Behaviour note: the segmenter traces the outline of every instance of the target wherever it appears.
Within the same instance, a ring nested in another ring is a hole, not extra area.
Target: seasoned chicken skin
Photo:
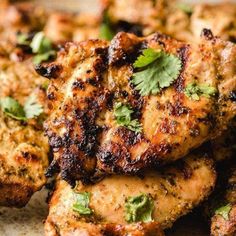
[[[125,212],[124,207],[127,197],[136,196],[142,194],[149,194],[154,199],[153,224],[157,222],[163,228],[170,227],[175,220],[188,212],[201,201],[208,196],[214,186],[216,176],[213,166],[213,162],[207,155],[196,153],[191,155],[183,161],[179,161],[173,166],[168,167],[160,172],[150,171],[140,177],[130,176],[111,176],[104,179],[98,183],[93,185],[85,185],[79,184],[73,189],[64,181],[59,181],[50,203],[49,215],[45,225],[46,235],[69,235],[79,235],[78,231],[86,235],[96,235],[89,232],[94,229],[98,235],[125,235],[123,234],[106,234],[107,224],[117,228],[119,224],[121,229],[128,227],[125,218]],[[89,206],[93,211],[93,215],[84,217],[80,216],[77,212],[73,211],[72,207],[76,200],[76,193],[87,192],[91,194]],[[157,231],[148,234],[148,230],[151,225],[143,223],[144,233],[142,231],[142,226],[139,234],[128,234],[131,235],[159,235]]]
[[[33,193],[39,190],[46,182],[45,171],[48,166],[48,157],[49,149],[48,140],[44,135],[42,129],[42,119],[44,119],[43,115],[36,119],[31,119],[26,122],[15,120],[2,111],[1,106],[0,107],[0,205],[7,206],[22,207],[28,202]],[[5,57],[0,57],[0,78],[1,82],[0,91],[0,99],[7,97],[11,97],[17,100],[20,104],[24,104],[27,98],[31,95],[35,96],[39,104],[46,104],[46,94],[43,85],[46,82],[44,78],[37,75],[34,70],[31,60],[27,60],[23,62],[17,62]],[[47,111],[45,108],[45,114]]]
[[[37,68],[38,73],[52,79],[48,91],[49,105],[51,112],[50,116],[44,126],[54,153],[54,160],[49,169],[49,173],[60,168],[62,178],[73,184],[78,179],[87,180],[104,173],[136,173],[146,168],[157,167],[165,163],[170,162],[185,156],[190,150],[199,146],[204,142],[219,135],[226,127],[228,122],[236,115],[236,104],[232,98],[236,88],[236,73],[234,64],[236,57],[236,46],[232,43],[223,41],[213,36],[210,31],[204,30],[201,44],[196,47],[182,43],[161,34],[155,34],[145,38],[139,38],[131,34],[123,33],[117,34],[111,42],[96,40],[91,40],[77,44],[69,43],[54,63],[42,65]],[[182,65],[181,74],[172,86],[162,90],[158,95],[141,96],[130,81],[134,73],[133,63],[144,48],[152,48],[156,50],[162,50],[181,59]],[[117,101],[130,104],[134,112],[133,117],[139,121],[142,127],[142,131],[138,133],[117,124],[114,114],[114,105]],[[185,88],[191,83],[207,84],[216,88],[218,92],[216,96],[206,97],[202,96],[198,101],[192,99],[185,94]]]

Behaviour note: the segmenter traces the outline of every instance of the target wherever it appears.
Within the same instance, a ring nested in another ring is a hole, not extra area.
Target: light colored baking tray
[[[19,209],[0,207],[0,236],[40,236],[44,235],[43,226],[43,222],[46,218],[48,209],[46,204],[47,190],[44,189],[34,195],[25,208]],[[60,10],[77,11],[89,12],[96,13],[98,10],[98,0],[32,0],[36,3],[47,7]],[[176,223],[169,233],[166,234],[169,236],[208,236],[207,230],[203,222],[193,216],[183,218],[176,222]],[[201,0],[195,0],[191,1],[185,1],[188,2],[205,2],[207,1]],[[207,2],[223,2],[222,0],[208,0]],[[236,2],[236,0],[232,1]]]

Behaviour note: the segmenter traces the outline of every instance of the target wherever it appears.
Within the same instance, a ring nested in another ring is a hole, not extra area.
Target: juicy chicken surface
[[[45,171],[48,166],[48,157],[49,149],[48,140],[44,135],[42,128],[42,122],[43,116],[41,116],[37,119],[31,119],[26,122],[17,121],[3,113],[0,106],[0,191],[0,205],[9,206],[22,207],[27,203],[34,192],[40,189],[46,182]],[[34,94],[39,104],[45,105],[46,101],[46,92],[42,85],[46,82],[44,78],[37,75],[34,70],[32,63],[30,59],[23,62],[15,61],[5,57],[0,57],[0,78],[1,82],[0,91],[0,99],[7,97],[11,97],[17,100],[20,104],[24,104],[26,100],[30,95]],[[48,111],[45,107],[45,113]],[[16,58],[15,54],[12,58]]]
[[[214,186],[216,175],[213,166],[212,160],[205,154],[194,153],[190,155],[186,159],[164,169],[160,172],[152,171],[146,172],[142,177],[132,176],[116,175],[110,176],[93,185],[84,185],[80,183],[73,190],[69,184],[62,180],[57,183],[56,189],[50,201],[49,215],[46,221],[45,227],[46,235],[54,236],[59,235],[141,235],[159,235],[157,229],[152,230],[153,224],[157,224],[164,228],[170,227],[175,220],[188,212],[195,206],[209,195]],[[134,223],[130,225],[125,221],[124,205],[128,197],[140,195],[141,194],[149,194],[154,200],[153,223],[143,223],[141,228],[139,223]],[[89,192],[91,197],[90,198],[89,207],[94,210],[93,215],[84,217],[77,212],[73,211],[72,207],[76,200],[76,193]],[[138,227],[141,229],[136,234],[129,230],[130,227]],[[126,234],[118,231],[114,234],[116,228],[122,230],[127,229]]]
[[[235,71],[236,47],[233,43],[223,41],[213,36],[209,30],[203,31],[202,43],[197,46],[181,43],[164,35],[155,34],[145,38],[139,38],[131,34],[123,33],[117,34],[110,43],[98,40],[91,40],[77,44],[69,43],[58,57],[57,61],[37,68],[38,73],[52,79],[48,91],[50,116],[45,125],[45,129],[54,153],[54,160],[51,165],[48,172],[51,173],[60,167],[62,178],[73,184],[77,178],[86,180],[104,173],[118,173],[133,174],[150,167],[157,167],[185,156],[190,150],[199,146],[204,142],[219,135],[226,128],[227,124],[235,115],[236,105],[232,94],[235,94],[236,82]],[[150,96],[142,96],[135,90],[130,81],[134,70],[132,64],[144,48],[159,49],[179,57],[182,62],[182,70],[180,75],[173,85],[163,90],[159,94]],[[114,115],[114,104],[118,101],[130,104],[134,112],[133,116],[138,119],[143,128],[142,133],[136,133],[126,128],[117,125]],[[186,96],[184,92],[186,86],[192,82],[201,83],[206,83],[218,89],[218,95],[214,97],[201,97],[199,101],[195,101]]]

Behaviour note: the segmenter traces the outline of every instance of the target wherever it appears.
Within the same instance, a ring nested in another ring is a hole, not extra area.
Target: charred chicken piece
[[[124,232],[130,235],[162,235],[158,229],[159,225],[163,229],[171,226],[174,221],[182,215],[188,213],[191,209],[208,196],[214,186],[216,176],[215,173],[212,160],[207,155],[194,153],[182,161],[178,161],[175,165],[167,167],[160,172],[150,171],[139,177],[135,176],[121,176],[117,175],[107,177],[100,182],[93,185],[84,185],[79,182],[73,190],[67,182],[60,180],[57,184],[56,189],[50,202],[49,216],[46,221],[45,227],[46,235],[56,236],[57,235],[77,235],[81,234],[98,235],[124,235]],[[142,201],[138,198],[146,198],[147,202],[152,201],[151,205],[144,205],[146,215],[145,219],[148,219],[147,214],[150,217],[148,221],[153,219],[152,223],[148,222],[144,223],[135,222],[142,219],[143,210],[139,209],[134,214],[137,218],[130,219],[131,206],[136,201]],[[85,193],[90,196],[87,207],[91,210],[91,214],[85,215],[77,208],[81,202],[78,197]],[[133,228],[138,230],[133,232]]]
[[[209,30],[203,30],[202,43],[197,46],[185,44],[158,33],[145,38],[139,38],[131,34],[123,33],[117,34],[111,42],[96,40],[91,40],[77,44],[69,42],[53,64],[42,65],[37,68],[38,73],[52,79],[48,91],[49,105],[51,110],[49,118],[45,124],[45,129],[54,153],[54,159],[47,173],[51,174],[60,167],[61,177],[73,185],[77,179],[89,180],[100,175],[111,173],[134,174],[147,168],[158,167],[163,164],[172,162],[188,154],[190,150],[199,146],[206,141],[219,136],[236,113],[236,102],[230,98],[236,87],[235,70],[236,46],[232,43],[223,41],[213,36]],[[159,65],[158,60],[140,70],[133,66],[140,60],[147,59],[143,53],[147,53],[144,48],[157,57],[159,52],[168,62],[171,68],[180,68],[175,81],[171,84],[172,72],[164,67],[164,75],[157,75],[152,71]],[[163,78],[163,89],[158,90],[158,84]],[[151,85],[153,90],[149,90]]]

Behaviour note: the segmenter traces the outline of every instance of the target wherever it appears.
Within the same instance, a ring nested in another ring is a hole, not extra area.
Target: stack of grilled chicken
[[[236,3],[188,5],[174,1],[162,0],[157,1],[147,0],[100,0],[101,14],[96,16],[53,11],[28,3],[10,4],[5,0],[0,3],[0,192],[0,206],[21,207],[27,204],[32,195],[46,184],[48,178],[53,177],[56,181],[49,204],[49,214],[45,224],[45,234],[49,236],[85,235],[118,236],[164,235],[163,230],[170,228],[177,219],[202,204],[202,209],[211,221],[211,236],[236,236],[236,175],[235,148],[236,82]]]

